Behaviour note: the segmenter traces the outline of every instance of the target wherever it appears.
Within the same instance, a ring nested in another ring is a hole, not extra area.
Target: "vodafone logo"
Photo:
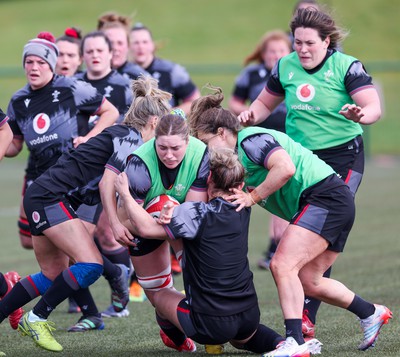
[[[40,214],[36,211],[35,210],[32,214],[32,218],[35,223],[38,223],[40,219]]]
[[[33,125],[34,131],[38,134],[44,134],[48,129],[50,125],[50,119],[48,115],[44,113],[39,113],[41,114],[36,115],[34,119],[33,120]]]
[[[296,95],[299,100],[303,102],[308,102],[312,100],[314,98],[315,94],[315,89],[312,85],[308,84],[303,84],[299,86],[298,87],[296,91]]]

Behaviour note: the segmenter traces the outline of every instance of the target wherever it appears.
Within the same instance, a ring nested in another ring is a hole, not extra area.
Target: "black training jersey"
[[[213,316],[226,316],[246,311],[257,304],[257,298],[253,280],[253,275],[250,270],[247,256],[248,250],[248,232],[251,208],[245,208],[236,213],[236,206],[220,198],[216,198],[207,203],[201,202],[186,202],[175,208],[171,222],[164,227],[169,237],[173,239],[183,238],[184,250],[182,261],[184,286],[187,300],[193,311]]]
[[[185,99],[190,97],[196,91],[196,87],[185,68],[180,65],[164,59],[154,58],[154,60],[146,70],[151,76],[158,80],[159,84],[158,83],[159,88],[172,94],[172,98],[170,102],[173,107],[177,106]]]
[[[62,153],[73,147],[73,139],[79,135],[84,135],[88,132],[83,127],[88,122],[90,115],[95,115],[104,100],[102,95],[91,85],[75,78],[54,75],[53,79],[43,88],[33,91],[28,84],[14,94],[9,104],[7,112],[10,125],[15,137],[25,141],[30,153],[27,174],[27,179],[35,179],[48,168],[54,164]]]
[[[133,95],[130,86],[130,79],[126,78],[121,74],[114,70],[112,70],[109,74],[102,78],[97,80],[92,80],[87,78],[87,72],[81,73],[76,75],[76,79],[77,78],[89,83],[99,91],[110,102],[116,107],[120,114],[117,123],[122,123],[125,114],[129,108],[133,99]]]
[[[236,79],[232,95],[240,101],[244,102],[248,101],[253,102],[264,88],[268,80],[271,75],[271,71],[266,68],[264,64],[253,64],[244,68]],[[259,124],[259,126],[280,131],[285,132],[286,107],[284,101],[276,107],[267,119]]]
[[[98,135],[89,139],[86,143],[80,144],[77,148],[63,154],[56,164],[50,168],[36,180],[36,183],[51,192],[58,195],[64,194],[76,205],[83,203],[90,205],[94,205],[100,202],[100,197],[98,184],[104,172],[105,167],[119,174],[124,170],[128,156],[143,143],[142,137],[136,130],[123,125],[115,125],[105,129]]]
[[[148,75],[148,74],[143,68],[138,65],[134,63],[130,62],[127,61],[127,62],[117,69],[116,70],[125,77],[130,80],[135,80],[142,74]]]

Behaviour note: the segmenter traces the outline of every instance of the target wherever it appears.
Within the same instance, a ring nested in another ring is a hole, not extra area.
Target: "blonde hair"
[[[270,42],[274,41],[278,41],[282,40],[286,43],[290,53],[292,50],[292,46],[291,41],[288,35],[284,31],[280,30],[274,30],[268,32],[264,34],[251,54],[246,57],[244,61],[245,66],[254,61],[260,63],[264,62],[262,55],[268,46]]]
[[[128,126],[140,131],[145,127],[148,121],[151,116],[156,116],[160,118],[166,114],[172,109],[169,102],[172,96],[171,94],[158,88],[158,84],[157,80],[149,76],[144,75],[140,75],[137,79],[132,81],[131,86],[133,94],[133,99],[130,107],[125,115],[123,123]]]
[[[217,150],[210,150],[209,159],[210,157],[210,169],[211,179],[214,185],[213,190],[220,190],[224,191],[228,193],[230,188],[236,188],[243,183],[245,175],[245,171],[243,166],[240,162],[237,155],[232,149],[224,148],[220,148]]]

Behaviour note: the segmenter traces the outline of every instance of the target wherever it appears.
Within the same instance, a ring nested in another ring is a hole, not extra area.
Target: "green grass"
[[[137,0],[133,2],[124,0],[83,0],[1,0],[0,5],[3,31],[2,42],[2,54],[0,58],[0,107],[5,110],[11,95],[25,84],[21,61],[22,48],[27,41],[41,31],[48,30],[59,36],[69,26],[78,26],[86,33],[96,28],[97,16],[107,11],[114,10],[122,14],[132,15],[135,21],[143,22],[152,29],[155,40],[162,45],[158,53],[162,57],[169,59],[187,66],[196,84],[201,87],[208,82],[223,88],[225,95],[229,97],[236,77],[240,71],[243,60],[254,48],[257,42],[264,32],[276,28],[287,29],[295,0],[276,1],[256,0],[172,0],[168,1],[150,0]],[[397,88],[400,81],[400,48],[397,44],[400,36],[398,1],[384,0],[320,0],[332,8],[337,22],[350,31],[350,35],[344,43],[344,51],[362,60],[375,79],[382,86],[385,100],[385,115],[381,121],[367,129],[366,139],[371,154],[391,154],[400,155],[400,146],[397,142],[397,134],[400,130],[400,123],[398,116],[400,105]]]
[[[400,245],[398,240],[400,228],[398,183],[400,179],[400,160],[379,157],[367,163],[365,177],[357,197],[357,219],[344,253],[339,258],[334,267],[333,276],[344,283],[367,300],[385,304],[392,309],[394,316],[389,325],[383,327],[383,331],[374,350],[366,353],[379,357],[398,356],[400,352],[400,342],[398,337],[400,309],[399,297],[400,283],[398,272],[400,268],[399,249]],[[78,320],[78,316],[65,313],[67,306],[64,302],[52,313],[51,318],[57,325],[56,337],[66,350],[60,356],[182,356],[163,346],[158,335],[158,328],[155,321],[153,308],[147,303],[131,303],[129,307],[131,314],[128,318],[106,320],[106,330],[79,334],[66,333],[66,329]],[[38,271],[38,267],[32,251],[23,250],[19,245],[16,224],[23,171],[23,165],[17,160],[5,159],[0,165],[0,185],[3,189],[0,205],[0,219],[2,247],[0,251],[0,271],[18,270],[22,276]],[[251,226],[249,257],[255,280],[262,316],[262,322],[274,328],[280,333],[284,333],[283,322],[276,291],[270,272],[260,271],[256,268],[256,263],[267,244],[267,231],[269,215],[257,207],[253,212]],[[323,304],[318,315],[317,336],[323,343],[323,356],[365,356],[365,353],[357,351],[356,347],[361,337],[359,325],[352,313]],[[50,353],[34,347],[31,340],[10,329],[8,322],[4,321],[0,326],[0,351],[6,352],[8,356],[49,356]],[[109,290],[103,277],[91,289],[100,310],[108,307],[109,297]],[[227,346],[225,355],[252,356]],[[177,288],[182,289],[181,276],[174,280]],[[205,356],[204,347],[198,344],[199,356]],[[26,309],[33,307],[32,302]]]

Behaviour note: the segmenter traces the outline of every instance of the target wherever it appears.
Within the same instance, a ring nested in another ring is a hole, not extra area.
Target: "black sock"
[[[100,317],[100,314],[96,305],[89,289],[90,288],[80,288],[80,289],[74,292],[71,296],[76,302],[80,308],[82,313],[84,317],[91,316],[95,316]]]
[[[303,311],[308,317],[310,321],[314,324],[316,323],[316,316],[318,311],[321,304],[321,301],[314,298],[313,297],[305,296]],[[323,275],[325,278],[329,278],[331,274],[332,268],[332,266],[327,269]]]
[[[176,346],[181,346],[184,342],[186,338],[186,335],[181,331],[173,324],[168,320],[164,319],[162,319],[156,312],[156,319],[158,324],[165,334],[173,341]]]
[[[266,253],[266,257],[267,259],[269,258],[270,260],[275,253],[277,248],[277,244],[275,238],[273,237],[270,238],[270,243],[268,249]]]
[[[293,337],[299,345],[304,344],[304,339],[302,333],[302,319],[285,319],[286,337]]]
[[[69,277],[69,269],[65,270],[57,276],[53,283],[34,307],[33,309],[33,313],[43,319],[47,319],[50,314],[57,306],[80,288],[77,282],[71,279],[67,282],[64,277],[64,273]]]
[[[256,332],[247,343],[243,344],[243,349],[259,354],[274,350],[279,342],[286,340],[275,331],[268,327],[264,325],[260,324]]]
[[[102,254],[108,258],[112,263],[117,264],[122,264],[128,267],[129,269],[130,265],[130,256],[129,251],[125,247],[121,247],[121,248],[115,250],[109,251],[104,249],[102,250]]]
[[[103,275],[107,280],[111,280],[119,277],[121,273],[121,268],[119,267],[108,259],[107,256],[106,256],[102,254],[103,262]]]
[[[375,311],[375,307],[373,304],[366,301],[357,295],[356,294],[352,302],[347,308],[347,310],[353,313],[359,317],[360,319],[364,319],[372,315]]]
[[[36,297],[39,295],[37,295],[32,297],[29,293],[21,283],[21,281],[14,285],[13,289],[0,301],[0,323],[14,311],[28,303]]]
[[[0,271],[0,298],[1,298],[7,293],[8,287],[7,283],[3,274]]]

